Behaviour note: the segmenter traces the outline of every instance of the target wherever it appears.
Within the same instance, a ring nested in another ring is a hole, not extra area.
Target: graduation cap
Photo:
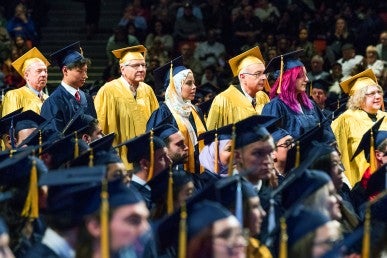
[[[61,69],[65,66],[76,63],[77,62],[83,59],[84,59],[81,47],[80,48],[80,43],[81,42],[77,41],[55,52],[50,55],[51,60]]]
[[[153,131],[155,136],[160,137],[158,138],[162,139],[165,143],[169,136],[170,136],[178,132],[180,130],[171,123],[161,123],[160,125],[155,128],[154,129]]]
[[[49,62],[39,50],[35,47],[34,47],[25,53],[20,57],[13,62],[12,61],[12,65],[19,74],[24,78],[24,73],[27,67],[33,62],[32,59],[37,58],[41,60],[46,66],[49,66],[50,64]]]
[[[377,83],[377,79],[375,75],[372,70],[373,69],[368,69],[355,75],[344,81],[340,82],[340,85],[343,91],[350,96],[351,96],[359,89],[368,86],[374,85],[378,85]]]
[[[232,71],[234,77],[238,76],[239,72],[244,68],[252,64],[257,64],[255,63],[261,64],[265,64],[265,62],[260,50],[258,46],[256,46],[230,59],[229,60],[228,62]]]
[[[211,98],[210,99],[205,101],[201,103],[196,105],[202,112],[204,114],[205,120],[208,114],[215,97],[215,96]]]
[[[204,84],[198,87],[197,86],[197,91],[202,92],[204,96],[208,95],[209,94],[213,94],[215,95],[219,93],[220,91],[220,89],[216,86],[208,82]]]
[[[279,77],[279,85],[277,91],[278,94],[281,90],[282,82],[282,74],[288,70],[289,70],[296,67],[304,66],[304,64],[300,61],[299,56],[305,51],[302,49],[294,51],[272,58],[269,62],[265,69],[264,73],[273,73],[273,77],[274,79],[278,79]]]
[[[63,130],[63,135],[67,135],[72,133],[76,131],[80,134],[84,133],[86,131],[91,128],[91,123],[96,120],[95,118],[89,115],[85,114],[83,109],[79,109],[67,124]]]
[[[76,158],[68,162],[71,167],[82,166],[87,166],[91,167],[97,165],[106,165],[112,163],[117,163],[122,161],[115,150],[113,149],[112,144],[114,140],[115,132],[105,136],[90,143],[90,148],[86,151],[82,153]]]
[[[33,111],[32,110],[28,110],[13,116],[14,132],[16,134],[20,131],[24,129],[38,128],[40,124],[41,124],[47,120],[41,116]]]
[[[383,117],[376,122],[375,122],[373,126],[363,134],[363,136],[356,150],[351,159],[351,161],[364,150],[364,154],[366,158],[370,163],[371,169],[371,173],[375,171],[377,167],[377,163],[375,155],[375,150],[379,144],[380,145],[387,137],[387,131],[379,131],[380,126],[384,120],[386,118],[384,117]]]
[[[278,143],[279,140],[291,134],[286,130],[282,128],[278,128],[271,132],[271,134],[272,136],[275,144]]]
[[[372,197],[373,197],[386,189],[387,189],[387,164],[385,164],[372,174],[367,184],[366,192],[367,196]]]
[[[288,240],[288,244],[291,246],[308,234],[308,233],[313,232],[318,228],[331,221],[331,219],[319,212],[306,208],[302,206],[297,206],[297,208],[292,209],[292,212],[288,215],[286,219]]]
[[[112,52],[115,57],[119,59],[119,63],[121,64],[129,60],[136,60],[141,59],[139,60],[144,60],[146,55],[147,49],[142,45],[135,45],[137,46],[133,46],[114,50]]]
[[[156,69],[153,72],[155,83],[155,88],[158,89],[165,89],[168,87],[170,80],[170,70],[172,65],[172,76],[174,76],[180,72],[187,69],[183,64],[183,58],[184,57],[180,56],[171,61]]]
[[[317,79],[319,80],[315,80],[311,82],[311,88],[313,89],[317,88],[315,89],[320,89],[324,91],[326,93],[328,92],[331,85],[331,83],[327,81],[322,79]]]
[[[1,118],[0,119],[0,136],[4,135],[9,133],[9,129],[11,125],[12,120],[14,116],[21,113],[23,109],[24,108],[20,108],[6,115]]]
[[[50,143],[53,138],[54,140],[56,136],[57,137],[58,132],[51,130],[45,130],[46,127],[51,124],[51,123],[54,118],[53,116],[51,119],[47,120],[42,123],[26,138],[16,147],[21,147],[26,145],[29,146],[33,146],[40,145],[41,148],[37,154],[37,155],[41,154],[42,150],[45,147],[43,146]]]
[[[217,140],[231,140],[232,136],[232,129],[233,125],[231,124],[224,126],[219,128],[204,132],[198,136],[198,141],[203,140],[205,145],[208,145]]]

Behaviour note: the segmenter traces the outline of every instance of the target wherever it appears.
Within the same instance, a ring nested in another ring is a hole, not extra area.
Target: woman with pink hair
[[[298,57],[303,50],[298,50],[273,58],[269,63],[265,72],[273,72],[273,75],[276,80],[270,92],[270,97],[271,101],[265,105],[262,111],[262,115],[269,115],[278,117],[282,117],[282,127],[287,130],[294,139],[296,139],[316,126],[323,121],[325,117],[313,101],[309,97],[307,93],[307,85],[309,81],[305,67]],[[334,139],[328,123],[325,123],[326,133],[324,140],[329,140]]]

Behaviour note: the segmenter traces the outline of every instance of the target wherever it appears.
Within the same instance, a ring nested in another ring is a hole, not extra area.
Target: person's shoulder
[[[46,258],[60,258],[54,251],[47,246],[41,243],[37,243],[30,249],[29,249],[24,257],[27,258],[39,258],[43,257]]]

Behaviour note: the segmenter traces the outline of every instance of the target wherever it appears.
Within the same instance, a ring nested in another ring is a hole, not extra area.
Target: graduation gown
[[[34,111],[39,115],[43,104],[42,100],[30,89],[26,86],[23,87],[13,90],[7,92],[4,97],[2,111],[2,116],[4,116],[22,107],[23,107],[23,111],[30,110]],[[43,93],[43,98],[45,101],[48,97],[48,95]]]
[[[268,103],[264,106],[262,111],[262,115],[268,115],[278,117],[282,117],[284,123],[282,127],[289,132],[292,137],[296,139],[298,138],[303,134],[307,132],[314,127],[318,125],[325,118],[320,109],[313,102],[313,108],[310,110],[303,108],[303,113],[297,113],[290,109],[279,97],[275,97]],[[329,125],[323,125],[327,127],[326,129],[327,133],[333,138]]]
[[[361,110],[347,110],[332,122],[331,126],[337,141],[338,148],[341,154],[341,160],[344,166],[345,170],[344,172],[352,187],[359,181],[360,181],[369,164],[366,159],[363,152],[358,155],[351,161],[353,155],[358,147],[364,133],[371,128],[374,123],[365,111]],[[379,130],[387,130],[387,118],[384,118]],[[377,120],[381,119],[383,116],[387,116],[387,112],[378,111],[377,116]]]
[[[151,117],[150,117],[146,126],[146,130],[150,130],[164,123],[170,123],[172,124],[181,131],[185,139],[187,145],[189,149],[189,160],[185,163],[184,170],[191,172],[200,172],[200,165],[198,157],[199,153],[201,149],[198,145],[194,146],[189,137],[188,131],[183,124],[179,124],[169,108],[165,103],[162,103],[158,109],[152,113]],[[192,106],[196,109],[190,113],[189,119],[194,130],[197,136],[206,131],[206,129],[203,115],[199,108]]]
[[[59,85],[50,96],[43,104],[40,115],[47,120],[54,118],[52,123],[46,127],[46,128],[61,132],[70,121],[79,109],[83,109],[84,113],[93,117],[97,118],[92,98],[87,94],[81,90],[79,91],[81,97],[81,101],[79,104],[76,100],[75,97],[68,92],[62,85]]]
[[[148,85],[142,82],[138,85],[136,99],[129,88],[125,83],[124,78],[121,77],[106,83],[98,92],[94,100],[95,106],[97,112],[99,123],[104,133],[107,134],[114,132],[116,134],[113,145],[118,145],[118,144],[142,134],[146,132],[146,124],[152,112],[158,108],[159,104],[152,88]],[[127,152],[126,147],[120,147],[119,152],[120,156],[128,170],[133,167],[127,161]]]
[[[257,92],[256,97],[256,107],[254,108],[248,99],[244,94],[242,90],[239,85],[230,85],[228,89],[222,92],[215,97],[213,101],[206,121],[208,130],[210,130],[224,126],[230,124],[235,123],[249,117],[255,115],[260,114],[264,105],[270,101],[270,100],[266,93],[262,91]]]
[[[48,258],[62,258],[58,255],[51,249],[46,245],[42,243],[37,243],[30,249],[28,251],[23,257],[28,258],[43,258],[41,257]]]

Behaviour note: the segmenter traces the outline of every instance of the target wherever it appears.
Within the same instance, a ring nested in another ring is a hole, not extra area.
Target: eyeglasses
[[[124,66],[128,67],[126,66],[128,66],[136,70],[139,70],[140,67],[143,67],[145,69],[147,68],[147,64],[143,63],[139,63],[135,64],[125,64]]]
[[[290,148],[294,146],[295,142],[293,139],[289,139],[287,140],[283,143],[276,146],[278,148]]]
[[[384,93],[380,90],[376,90],[378,91],[369,92],[371,93],[366,93],[365,96],[370,97],[375,97],[377,93],[378,94],[381,95]]]
[[[256,73],[242,73],[245,74],[250,75],[255,77],[256,79],[260,77],[260,76],[264,74],[262,72],[258,72]]]

